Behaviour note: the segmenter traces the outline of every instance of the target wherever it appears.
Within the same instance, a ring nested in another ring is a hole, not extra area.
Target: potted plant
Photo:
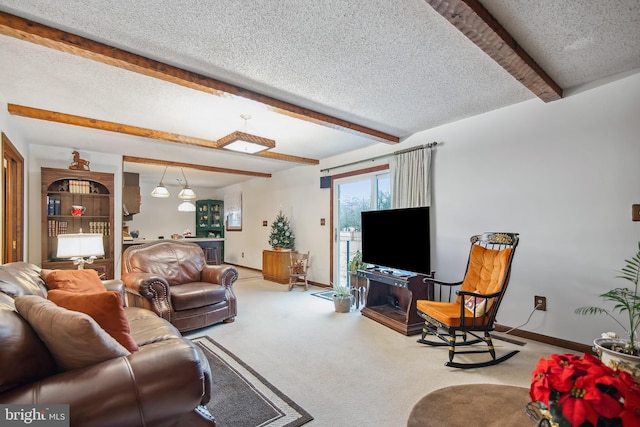
[[[362,254],[360,250],[357,250],[353,257],[349,262],[348,266],[350,274],[350,282],[352,285],[355,280],[354,276],[355,276],[357,271],[365,267],[362,258]]]
[[[538,426],[549,425],[564,427],[575,426],[621,427],[640,424],[640,401],[637,397],[639,384],[630,376],[612,369],[590,354],[577,355],[571,354],[553,354],[547,359],[541,358],[534,371],[529,394],[532,400],[526,407],[526,412],[532,420],[538,421]],[[546,424],[545,419],[551,422]]]
[[[354,273],[358,270],[363,268],[364,264],[362,258],[362,254],[360,250],[357,250],[353,257],[349,263],[349,272]]]
[[[594,340],[594,344],[603,362],[623,368],[638,377],[640,373],[640,347],[637,342],[636,332],[640,324],[640,296],[638,292],[638,284],[640,280],[640,242],[638,242],[638,251],[631,259],[625,260],[626,264],[620,271],[620,275],[616,276],[631,283],[632,287],[618,287],[600,295],[604,300],[614,303],[612,311],[621,314],[626,314],[627,326],[620,322],[605,308],[590,306],[576,308],[575,313],[581,315],[604,314],[609,316],[621,326],[627,336],[625,340],[617,339],[614,333],[605,333],[602,338]]]
[[[333,288],[334,292],[333,299],[335,311],[339,313],[345,313],[350,311],[351,305],[351,297],[349,289],[347,286],[343,286],[339,284],[334,283]]]
[[[360,250],[357,250],[353,257],[348,265],[349,271],[349,285],[352,290],[354,290],[354,295],[356,306],[356,310],[360,304],[365,304],[365,295],[364,291],[366,279],[357,276],[357,271],[365,268],[365,264],[362,258],[362,254]]]

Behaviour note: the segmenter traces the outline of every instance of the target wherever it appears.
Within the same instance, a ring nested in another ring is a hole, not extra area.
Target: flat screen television
[[[406,273],[430,274],[430,230],[429,207],[410,208],[366,211],[361,212],[362,242],[362,254],[363,262],[374,265],[385,272],[393,274],[407,275]]]

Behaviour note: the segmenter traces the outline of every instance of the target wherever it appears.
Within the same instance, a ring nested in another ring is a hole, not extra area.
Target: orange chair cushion
[[[507,248],[500,250],[488,249],[478,245],[472,245],[471,250],[468,268],[460,290],[483,294],[491,294],[499,291],[507,270],[512,248]]]
[[[416,303],[417,310],[438,321],[450,327],[461,327],[460,308],[460,304],[453,302],[454,303],[424,300],[417,300]],[[488,317],[486,318],[475,318],[472,316],[465,316],[464,321],[464,326],[483,326],[487,324]]]
[[[500,250],[488,249],[478,245],[472,245],[470,255],[468,268],[465,277],[461,286],[461,290],[482,294],[491,294],[499,291],[503,283],[507,270],[512,248],[507,248]],[[459,296],[454,303],[423,300],[416,301],[416,306],[419,311],[446,325],[453,327],[461,327],[460,305],[463,299]],[[477,319],[485,314],[485,311],[490,309],[494,299],[490,299],[484,307],[477,307],[475,314],[476,318],[474,318],[473,309],[468,310],[465,316],[464,326],[480,326],[486,324],[488,319]]]

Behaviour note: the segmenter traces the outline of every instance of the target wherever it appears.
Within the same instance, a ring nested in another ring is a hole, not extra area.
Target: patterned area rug
[[[298,427],[314,419],[311,415],[277,389],[259,374],[252,369],[241,360],[209,337],[199,337],[191,340],[201,347],[208,360],[211,367],[213,385],[211,400],[207,406],[214,417],[218,427]]]
[[[323,291],[312,293],[311,295],[324,299],[329,300],[333,300],[334,291],[333,290],[329,290],[327,291]]]

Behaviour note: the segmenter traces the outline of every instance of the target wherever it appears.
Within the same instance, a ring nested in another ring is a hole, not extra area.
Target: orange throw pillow
[[[48,289],[60,289],[78,293],[89,293],[104,292],[106,289],[102,283],[96,270],[87,269],[85,270],[54,270],[50,272],[45,276],[45,280]]]
[[[104,330],[124,347],[131,352],[138,351],[138,347],[130,334],[130,328],[124,311],[122,298],[121,294],[115,291],[103,291],[99,293],[81,294],[71,292],[63,290],[50,290],[47,295],[48,299],[58,306],[69,310],[81,312],[86,314],[93,318],[98,324]]]

